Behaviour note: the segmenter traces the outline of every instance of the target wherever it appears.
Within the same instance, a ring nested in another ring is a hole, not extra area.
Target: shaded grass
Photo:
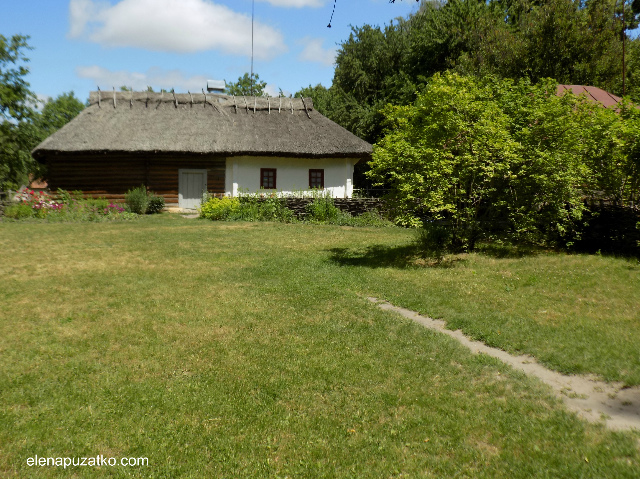
[[[417,250],[410,245],[376,245],[357,248],[330,249],[330,261],[353,270],[365,286],[368,294],[377,295],[394,303],[446,321],[449,328],[462,330],[473,338],[513,353],[529,353],[550,367],[565,373],[596,374],[609,381],[621,381],[628,385],[640,385],[640,287],[640,264],[637,260],[593,255],[566,254],[539,250],[517,250],[487,246],[478,253],[447,257],[441,264],[432,265],[416,259]]]
[[[611,433],[578,420],[549,395],[548,389],[486,356],[473,356],[451,340],[377,309],[361,296],[373,292],[407,302],[416,301],[438,283],[451,289],[465,278],[443,281],[449,274],[474,268],[479,260],[471,257],[449,269],[339,266],[329,250],[338,249],[347,256],[354,245],[402,248],[410,238],[404,230],[355,229],[325,226],[202,222],[166,215],[127,224],[9,224],[0,226],[0,296],[0,475],[6,477],[369,477],[634,477],[640,465],[637,434]],[[148,468],[28,468],[25,459],[36,454],[59,456],[95,455],[149,457]]]

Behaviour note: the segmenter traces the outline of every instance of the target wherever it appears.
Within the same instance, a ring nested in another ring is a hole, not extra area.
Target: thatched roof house
[[[311,187],[323,188],[336,197],[350,197],[352,190],[352,175],[354,163],[371,156],[371,145],[360,139],[314,110],[311,99],[236,97],[223,95],[114,92],[92,92],[88,107],[67,125],[42,142],[32,153],[35,159],[48,165],[48,181],[51,189],[81,190],[88,194],[119,199],[130,189],[143,184],[164,197],[169,205],[193,207],[205,189],[212,193],[234,195],[243,190],[253,192],[261,188],[279,191],[307,190]]]

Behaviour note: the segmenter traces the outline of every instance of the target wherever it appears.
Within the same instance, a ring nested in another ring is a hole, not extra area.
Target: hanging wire
[[[335,11],[336,4],[337,0],[334,0],[333,10],[332,11],[329,23],[327,26],[327,28],[331,28],[333,26],[331,25]]]
[[[334,3],[330,19],[329,23],[327,26],[327,28],[331,28],[332,26],[332,22],[335,11],[337,0],[334,0]],[[389,3],[395,3],[395,0],[389,0]],[[419,2],[421,0],[416,0],[416,2]]]

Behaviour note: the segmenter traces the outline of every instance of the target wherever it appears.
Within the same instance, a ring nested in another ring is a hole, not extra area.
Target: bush
[[[199,213],[201,218],[213,220],[218,220],[235,219],[235,217],[240,210],[240,201],[236,198],[225,197],[220,198],[211,197],[199,207]]]
[[[334,204],[333,198],[327,195],[327,196],[316,197],[312,202],[306,205],[305,209],[308,215],[308,219],[313,222],[335,222],[342,213]]]
[[[295,220],[294,213],[290,209],[286,208],[284,199],[272,196],[266,198],[255,195],[245,195],[239,198],[233,198],[225,197],[220,199],[216,198],[209,198],[200,208],[200,217],[215,220],[242,221],[274,221],[291,222]]]
[[[148,214],[156,214],[161,213],[165,206],[165,201],[164,197],[156,195],[151,195],[148,200],[148,204],[146,212]]]
[[[17,219],[29,218],[35,216],[35,211],[30,205],[22,203],[17,204],[12,204],[6,207],[4,211],[4,215],[8,218]]]
[[[112,203],[108,200],[104,198],[88,198],[83,201],[84,207],[92,210],[98,212],[102,212],[106,210]]]
[[[149,197],[145,187],[141,185],[140,187],[130,190],[126,193],[125,198],[125,202],[130,212],[142,215],[146,213],[149,202]]]
[[[49,222],[78,221],[101,221],[119,219],[132,219],[139,215],[125,212],[125,208],[104,198],[91,198],[83,199],[82,192],[75,192],[71,194],[64,190],[58,190],[55,197],[46,192],[37,193],[27,189],[18,195],[19,203],[10,205],[5,209],[5,215],[9,218],[18,220],[28,218],[45,219]]]
[[[294,213],[290,209],[286,207],[286,203],[285,199],[274,196],[272,196],[258,200],[258,210],[257,219],[260,221],[271,221],[292,222],[294,219]]]
[[[375,146],[368,176],[375,184],[391,189],[387,197],[397,223],[406,226],[421,226],[425,217],[446,221],[454,246],[472,251],[477,241],[495,238],[544,244],[570,244],[580,232],[576,229],[586,208],[582,197],[594,187],[594,170],[585,159],[602,150],[602,141],[593,143],[590,139],[596,137],[594,127],[605,128],[608,121],[618,121],[616,114],[570,95],[555,96],[556,84],[548,79],[534,86],[525,80],[515,81],[507,79],[464,77],[454,73],[441,73],[432,77],[412,106],[385,107],[386,127],[385,135]]]

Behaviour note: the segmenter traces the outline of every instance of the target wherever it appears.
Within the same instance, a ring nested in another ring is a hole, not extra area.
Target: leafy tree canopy
[[[10,40],[0,34],[0,114],[3,120],[17,121],[29,115],[31,111],[30,105],[35,99],[25,78],[29,71],[24,64],[28,62],[25,51],[31,49],[27,42],[29,37],[15,34]]]
[[[84,108],[84,104],[76,98],[73,92],[68,92],[60,95],[54,99],[49,99],[42,107],[40,111],[34,109],[29,119],[18,123],[15,132],[16,143],[18,147],[15,157],[16,163],[20,165],[22,174],[16,177],[13,188],[17,187],[28,182],[28,177],[39,178],[46,177],[46,167],[35,161],[31,155],[32,149],[45,139],[77,116]]]
[[[528,80],[500,79],[494,76],[474,77],[448,73],[434,75],[412,106],[387,106],[384,112],[386,123],[385,135],[375,147],[369,175],[375,182],[391,187],[390,198],[399,224],[416,226],[440,223],[448,226],[453,248],[471,250],[479,239],[499,237],[545,243],[569,243],[578,235],[576,224],[585,209],[584,197],[602,192],[621,203],[638,202],[640,194],[640,170],[638,160],[640,145],[640,113],[634,108],[626,108],[619,114],[569,94],[559,97],[555,95],[556,82],[548,79],[532,85]]]
[[[24,64],[29,61],[24,52],[31,48],[27,43],[28,37],[20,35],[14,35],[10,40],[0,34],[0,189],[17,186],[18,182],[26,176],[27,171],[19,135],[19,127],[21,123],[29,120],[33,115],[33,105],[35,101],[35,96],[29,88],[29,84],[24,80],[29,71]]]
[[[243,96],[268,96],[264,90],[267,84],[267,83],[259,80],[259,76],[256,72],[251,79],[250,73],[246,73],[241,77],[239,77],[237,82],[233,83],[226,83],[226,87],[225,92],[230,95]]]
[[[31,156],[30,152],[39,143],[73,118],[85,107],[74,95],[73,92],[63,94],[45,103],[40,112],[36,107],[38,102],[25,79],[29,71],[24,64],[29,61],[24,52],[30,49],[27,36],[15,35],[10,40],[0,34],[0,189],[15,188],[27,183],[29,175],[36,177],[44,174],[44,170]]]
[[[333,82],[324,105],[328,117],[373,144],[382,136],[380,111],[388,103],[396,105],[411,104],[432,75],[449,70],[468,75],[494,75],[501,78],[527,78],[534,83],[552,77],[560,83],[593,85],[622,96],[622,71],[623,37],[625,41],[626,94],[640,104],[640,38],[630,39],[626,33],[638,21],[639,0],[493,0],[484,3],[473,0],[429,0],[421,3],[418,12],[406,19],[397,19],[382,27],[366,25],[352,28],[350,36],[339,46]]]

